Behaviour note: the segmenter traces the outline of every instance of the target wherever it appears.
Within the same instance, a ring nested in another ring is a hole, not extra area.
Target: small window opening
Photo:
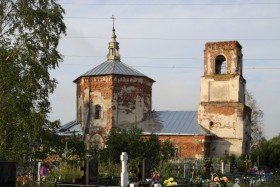
[[[96,105],[95,108],[95,119],[101,119],[102,117],[102,110],[100,105]]]
[[[82,117],[82,109],[80,105],[79,110],[78,117],[80,121]]]
[[[213,121],[210,121],[209,124],[210,128],[211,127],[214,125]]]
[[[226,74],[226,59],[223,55],[219,55],[216,57],[215,64],[215,73],[218,74]]]
[[[242,61],[241,63],[242,60],[240,56],[238,56],[238,60],[237,69],[237,73],[241,75],[242,73],[241,69],[242,67]]]

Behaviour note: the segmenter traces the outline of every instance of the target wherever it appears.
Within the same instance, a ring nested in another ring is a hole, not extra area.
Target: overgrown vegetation
[[[59,162],[53,162],[57,167],[56,169],[52,169],[49,176],[46,178],[47,182],[52,182],[56,179],[60,179],[65,182],[72,182],[77,178],[81,177],[83,173],[80,168],[83,164],[82,160],[86,160],[92,157],[97,157],[99,160],[99,178],[119,178],[121,170],[120,157],[121,152],[127,152],[129,156],[128,167],[129,177],[131,181],[137,181],[137,174],[139,162],[141,163],[144,158],[149,158],[152,162],[152,168],[156,168],[157,171],[160,172],[160,180],[162,181],[171,177],[176,178],[176,182],[182,183],[186,182],[184,178],[184,172],[185,164],[188,163],[189,171],[188,176],[193,178],[193,182],[198,182],[201,176],[204,179],[210,179],[210,171],[209,166],[212,167],[211,171],[219,176],[223,176],[221,173],[221,159],[227,164],[232,164],[237,163],[237,171],[242,172],[247,171],[246,162],[256,162],[254,155],[251,159],[243,157],[237,158],[233,156],[226,156],[222,158],[210,159],[184,159],[180,160],[174,159],[174,147],[171,141],[160,142],[157,136],[153,134],[148,138],[141,137],[141,130],[133,127],[133,128],[125,130],[121,129],[114,129],[109,135],[107,141],[107,146],[105,149],[101,150],[96,147],[89,151],[86,151],[82,141],[77,136],[63,141],[66,146],[62,149]],[[276,137],[270,143],[264,142],[263,146],[268,150],[277,152],[280,141],[280,137]],[[264,159],[266,154],[276,156],[267,158],[276,161],[278,160],[279,155],[269,152],[263,153],[263,158],[259,155],[260,160]],[[270,163],[265,160],[263,161],[276,166],[278,165],[275,163]],[[148,155],[145,150],[152,150]],[[68,150],[68,154],[65,154],[65,149]],[[265,149],[260,146],[260,151]]]
[[[51,172],[47,175],[46,182],[62,181],[75,182],[75,179],[78,178],[82,177],[83,173],[80,169],[80,167],[75,165],[68,164],[67,162],[61,162],[57,168],[50,171]]]
[[[278,171],[280,168],[280,133],[279,135],[269,140],[263,140],[259,146],[253,151],[252,156],[252,160],[259,163],[259,165],[263,167],[264,168],[269,168],[267,169]]]
[[[253,151],[258,148],[258,147],[261,143],[261,142],[265,140],[265,138],[263,134],[263,126],[264,126],[263,122],[263,118],[264,114],[262,110],[259,107],[256,100],[254,99],[253,94],[247,91],[246,94],[246,105],[250,107],[251,109],[251,144],[250,149]]]
[[[44,156],[56,147],[56,138],[53,131],[60,125],[57,121],[53,122],[48,119],[48,115],[50,111],[49,93],[53,92],[56,86],[56,80],[50,77],[49,70],[55,69],[62,60],[62,56],[57,49],[60,37],[66,32],[66,27],[63,21],[64,9],[54,0],[28,1],[27,0],[1,0],[0,5],[0,41],[1,45],[0,52],[0,125],[0,159],[16,161],[20,163],[25,163],[35,158]]]
[[[104,149],[100,149],[97,145],[88,150],[85,149],[84,143],[79,136],[72,136],[65,139],[57,137],[57,145],[55,149],[41,160],[46,164],[49,169],[49,173],[46,179],[47,182],[53,182],[56,178],[56,180],[60,179],[64,181],[72,182],[76,178],[80,178],[82,174],[80,167],[84,165],[83,162],[93,157],[98,158],[99,170],[99,177],[103,178],[110,177],[119,177],[121,169],[120,164],[120,156],[122,152],[126,152],[129,156],[128,165],[129,176],[135,179],[138,169],[138,165],[143,161],[144,157],[149,159],[153,167],[159,167],[160,163],[167,162],[174,157],[175,149],[174,145],[169,140],[161,142],[156,134],[152,134],[148,137],[144,138],[141,136],[142,132],[139,128],[132,127],[128,129],[112,129],[106,140],[106,146]]]
[[[175,148],[173,144],[168,140],[161,142],[156,134],[152,134],[147,138],[141,138],[142,130],[135,127],[132,127],[128,129],[121,129],[117,128],[111,130],[106,140],[106,148],[101,150],[94,148],[93,154],[93,156],[97,156],[101,162],[118,164],[120,161],[120,156],[122,152],[126,152],[129,156],[129,162],[133,162],[136,166],[138,162],[143,160],[144,158],[148,158],[154,165],[158,165],[160,161],[164,160],[168,160],[174,157],[175,152]]]

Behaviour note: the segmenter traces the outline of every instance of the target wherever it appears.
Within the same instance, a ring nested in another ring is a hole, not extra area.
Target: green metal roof
[[[209,135],[209,131],[208,131],[198,124],[197,117],[197,111],[153,111],[144,121],[139,123],[135,126],[142,129],[143,130],[143,134],[147,134],[154,133],[160,135]]]
[[[147,76],[122,62],[118,60],[114,60],[116,61],[106,61],[102,63],[94,68],[85,73],[76,79],[75,78],[74,82],[81,77],[95,76],[104,75],[121,75],[130,76],[145,77],[152,80],[154,83],[154,80],[153,80]]]
[[[144,121],[134,124],[129,124],[119,126],[125,129],[130,127],[133,125],[143,130],[143,134],[149,134],[153,133],[159,135],[198,135],[211,136],[211,132],[204,128],[198,124],[197,119],[197,111],[152,111],[147,117]],[[74,131],[70,129],[75,129],[76,133],[82,134],[81,125],[74,121],[71,122],[66,124],[59,128],[57,132],[68,132]]]

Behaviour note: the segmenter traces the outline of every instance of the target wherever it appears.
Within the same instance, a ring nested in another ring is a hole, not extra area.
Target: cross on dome
[[[113,32],[115,30],[114,27],[114,20],[116,19],[113,14],[111,18],[113,21]]]
[[[109,42],[109,47],[108,45],[109,52],[107,56],[107,61],[111,61],[120,60],[119,49],[119,44],[116,40],[117,37],[115,33],[114,22],[115,18],[113,14],[111,18],[113,21],[113,26],[111,42]]]

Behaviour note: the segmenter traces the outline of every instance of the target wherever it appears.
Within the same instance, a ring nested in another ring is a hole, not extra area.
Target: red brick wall
[[[212,69],[210,74],[206,71],[210,69],[204,68],[204,76],[209,75],[215,74],[214,70],[215,68],[215,59],[219,54],[225,56],[227,60],[226,63],[227,63],[226,68],[227,73],[229,73],[233,75],[237,75],[238,73],[242,74],[241,71],[238,66],[238,54],[242,54],[241,53],[242,46],[236,41],[227,41],[223,42],[209,42],[205,44],[204,57],[204,67],[207,67],[208,59],[209,58],[207,54],[210,54],[211,68]],[[234,71],[232,72],[231,68],[232,66],[236,67]],[[240,55],[240,58],[242,58],[242,55]]]
[[[118,75],[99,75],[101,76],[84,77],[78,78],[75,82],[77,85],[77,121],[84,126],[88,118],[87,110],[90,111],[90,126],[95,128],[90,128],[87,133],[94,134],[98,131],[101,135],[106,134],[110,131],[111,128],[127,123],[129,124],[142,121],[144,118],[146,113],[150,113],[152,106],[151,107],[152,85],[154,81],[146,77]],[[94,119],[95,114],[94,107],[97,104],[102,106],[102,119]],[[97,126],[100,130],[95,130]]]
[[[194,135],[158,135],[159,139],[159,140],[163,141],[166,140],[170,140],[174,145],[174,146],[178,148],[178,154],[179,158],[201,158],[208,157],[209,155],[209,150],[210,146],[209,146],[211,138],[210,136]],[[142,135],[145,137],[149,137],[150,136]]]

